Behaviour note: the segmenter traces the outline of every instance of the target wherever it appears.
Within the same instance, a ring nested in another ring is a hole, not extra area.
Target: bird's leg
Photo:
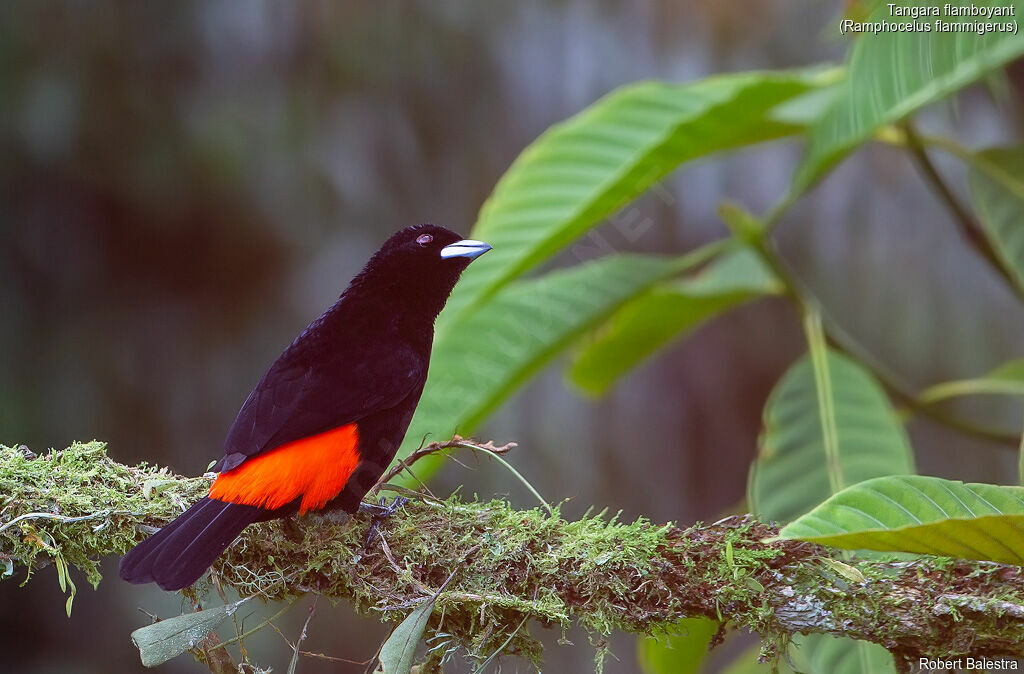
[[[408,502],[408,498],[402,497],[396,497],[390,506],[385,506],[386,499],[381,497],[379,504],[360,502],[358,510],[371,515],[371,523],[363,549],[368,549],[371,543],[378,532],[379,524],[404,506]]]

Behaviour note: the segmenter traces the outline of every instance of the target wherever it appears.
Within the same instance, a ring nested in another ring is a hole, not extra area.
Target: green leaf
[[[65,606],[67,617],[71,617],[73,602],[77,592],[77,588],[70,575],[70,568],[63,556],[58,552],[54,557],[54,563],[58,576],[58,580],[59,586],[62,592],[69,591]]]
[[[638,660],[642,674],[695,674],[703,670],[703,664],[707,657],[711,639],[719,629],[719,622],[705,618],[687,618],[676,623],[680,634],[664,638],[643,637],[638,642]]]
[[[210,632],[214,630],[250,598],[246,598],[237,602],[197,612],[185,614],[171,618],[139,628],[131,633],[131,639],[140,652],[142,664],[147,667],[153,667],[163,663],[198,645]]]
[[[69,575],[67,579],[70,589],[68,597],[65,604],[66,614],[69,619],[71,617],[73,602],[77,592],[77,587]]]
[[[54,563],[58,576],[58,583],[62,593],[67,590],[66,581],[68,571],[67,566],[60,554],[57,554],[54,559]]]
[[[622,306],[579,353],[569,372],[570,379],[583,390],[592,394],[603,394],[621,377],[659,349],[674,339],[688,334],[705,321],[752,298],[780,292],[783,287],[752,251],[739,248],[723,255],[692,278],[662,283],[639,295]]]
[[[777,121],[804,126],[809,126],[816,122],[833,107],[836,99],[842,89],[841,83],[845,74],[843,68],[835,68],[828,72],[837,83],[811,90],[777,106],[769,113],[769,117]]]
[[[990,32],[983,35],[973,32],[932,32],[885,32],[861,34],[852,48],[845,81],[832,108],[811,128],[807,155],[796,172],[794,187],[797,192],[805,189],[848,152],[869,138],[879,127],[900,120],[920,108],[941,99],[973,82],[1024,53],[1024,34]],[[976,6],[1015,7],[1017,17],[1024,15],[1024,0],[976,0]],[[891,17],[888,3],[882,3],[872,16],[871,21],[906,21],[900,17]],[[942,7],[944,3],[935,1],[904,0],[895,4],[899,7]],[[941,17],[943,21],[965,20],[953,17]]]
[[[796,636],[789,650],[796,670],[804,674],[895,674],[895,667],[892,655],[881,645],[820,634]]]
[[[426,387],[405,440],[402,455],[416,448],[426,435],[445,440],[454,432],[469,433],[512,392],[559,352],[601,321],[625,301],[659,281],[703,263],[723,249],[719,242],[700,249],[678,259],[635,255],[613,256],[551,273],[537,279],[515,282],[460,320],[458,330],[435,342]]]
[[[993,149],[973,155],[969,160],[969,184],[972,200],[983,230],[1004,267],[1009,270],[1018,288],[1024,289],[1024,147]]]
[[[414,663],[414,658],[416,650],[433,610],[434,599],[430,598],[407,616],[399,626],[395,629],[381,648],[380,655],[380,671],[386,674],[409,674]]]
[[[788,525],[780,533],[780,538],[807,540],[847,549],[864,549],[931,554],[1020,565],[1024,563],[1024,488],[983,484],[969,484],[932,477],[907,475],[876,478],[847,488]]]
[[[1024,359],[1017,359],[1003,364],[982,377],[941,383],[928,388],[919,395],[920,402],[928,404],[954,397],[969,395],[991,394],[1024,396]]]
[[[432,613],[436,600],[455,576],[454,572],[432,596],[408,615],[391,634],[381,647],[379,655],[379,667],[376,671],[385,674],[410,674],[413,664],[415,653]]]
[[[619,88],[577,115],[548,129],[514,161],[482,208],[473,231],[474,238],[487,241],[494,249],[467,269],[438,322],[438,337],[456,329],[451,319],[495,292],[502,286],[553,255],[652,186],[685,161],[718,152],[795,133],[801,126],[770,119],[766,113],[782,102],[834,79],[834,72],[807,71],[730,74],[686,84],[644,82]]]
[[[752,467],[748,487],[748,498],[754,512],[768,519],[787,522],[803,514],[843,488],[874,477],[914,472],[914,462],[906,435],[881,387],[860,365],[833,351],[822,348],[817,369],[810,356],[803,357],[786,372],[770,396],[766,405],[759,454]]]
[[[850,582],[860,585],[865,584],[867,579],[861,571],[838,560],[825,557],[819,561],[829,568],[832,572]]]

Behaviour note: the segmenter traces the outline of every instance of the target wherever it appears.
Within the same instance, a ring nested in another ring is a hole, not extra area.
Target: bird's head
[[[473,260],[492,248],[481,241],[466,239],[443,227],[431,224],[422,224],[405,228],[391,236],[373,256],[364,269],[353,281],[347,294],[357,290],[386,296],[392,305],[394,302],[409,303],[404,309],[418,309],[431,312],[435,316],[439,313],[462,272]]]

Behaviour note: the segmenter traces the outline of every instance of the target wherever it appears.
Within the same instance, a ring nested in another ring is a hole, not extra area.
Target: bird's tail
[[[253,506],[229,503],[204,497],[173,521],[129,551],[121,560],[119,570],[121,578],[132,583],[156,582],[164,590],[179,590],[197,581],[216,559],[246,527],[266,514],[266,510]]]

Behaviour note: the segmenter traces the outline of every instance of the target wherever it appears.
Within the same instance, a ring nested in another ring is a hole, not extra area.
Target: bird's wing
[[[226,471],[236,467],[248,458],[290,442],[312,436],[359,420],[370,414],[396,406],[421,386],[426,376],[427,360],[407,345],[391,342],[370,344],[360,349],[347,349],[343,357],[325,360],[320,349],[307,347],[298,339],[271,367],[244,403],[225,440],[225,456],[214,466],[214,471]]]

